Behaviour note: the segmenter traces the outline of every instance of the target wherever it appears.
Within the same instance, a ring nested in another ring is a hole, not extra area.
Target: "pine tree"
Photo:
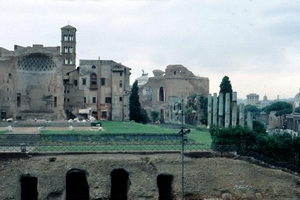
[[[134,120],[136,122],[141,122],[141,106],[139,100],[139,92],[138,83],[139,82],[135,81],[132,87],[131,92],[131,93],[129,101],[129,114],[130,120]]]

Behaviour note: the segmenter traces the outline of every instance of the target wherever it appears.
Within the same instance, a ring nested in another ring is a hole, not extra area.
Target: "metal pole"
[[[182,126],[182,200],[184,200],[184,135],[183,131],[184,131]]]

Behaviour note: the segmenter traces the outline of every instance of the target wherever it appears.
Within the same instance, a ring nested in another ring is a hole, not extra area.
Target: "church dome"
[[[298,94],[297,93],[294,99],[294,108],[295,108],[299,107],[300,103],[300,90]]]

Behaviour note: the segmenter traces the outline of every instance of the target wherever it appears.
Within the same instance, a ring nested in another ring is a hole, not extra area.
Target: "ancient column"
[[[239,106],[240,107],[239,112],[239,125],[242,127],[244,127],[244,104],[241,103]]]
[[[217,125],[217,93],[214,93],[213,98],[213,124],[216,125]]]
[[[208,115],[207,124],[209,128],[211,126],[212,118],[212,98],[211,94],[208,94]]]
[[[247,115],[247,126],[251,129],[253,129],[253,116],[252,112],[249,112],[248,110]]]
[[[219,93],[219,105],[218,120],[218,125],[219,127],[223,127],[224,125],[224,117],[223,119],[224,115],[224,95],[223,93]]]
[[[229,127],[230,123],[230,93],[226,93],[225,96],[225,127]]]
[[[232,95],[232,118],[231,122],[233,128],[234,127],[237,125],[237,92],[233,92]]]

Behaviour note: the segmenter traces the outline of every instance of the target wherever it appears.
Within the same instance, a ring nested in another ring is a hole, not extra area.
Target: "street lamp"
[[[182,200],[184,200],[184,192],[185,194],[184,189],[184,146],[187,141],[187,138],[184,136],[187,135],[189,132],[190,134],[190,129],[185,129],[184,127],[184,123],[183,119],[184,115],[183,109],[184,107],[183,102],[184,104],[183,100],[183,96],[181,102],[182,109],[181,110],[181,115],[182,125],[181,129],[178,134],[179,134],[180,137],[181,135],[181,142],[182,146],[181,153],[182,171]]]
[[[181,150],[181,157],[182,161],[181,159],[182,165],[182,200],[184,200],[184,146],[187,141],[187,138],[184,136],[187,135],[189,132],[190,134],[190,129],[184,129],[183,125],[182,127],[178,134],[180,135],[178,136],[181,136],[182,149]]]

